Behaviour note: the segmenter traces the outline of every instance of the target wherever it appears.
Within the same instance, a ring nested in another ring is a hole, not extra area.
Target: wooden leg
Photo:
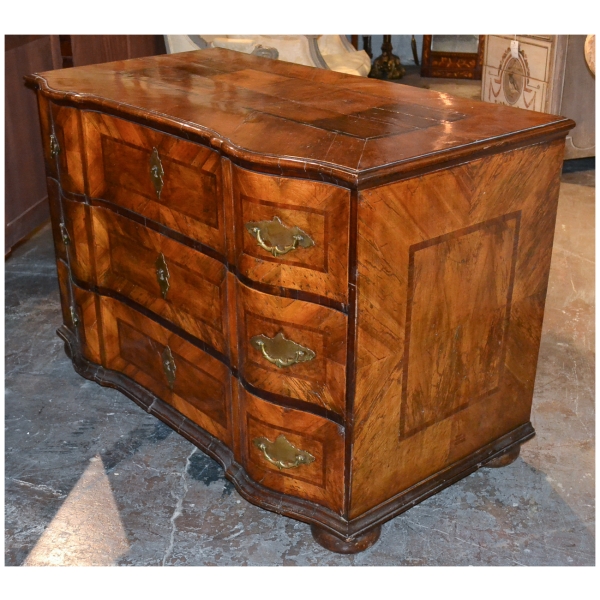
[[[316,542],[325,548],[333,552],[344,554],[354,554],[365,550],[372,546],[379,538],[381,531],[381,525],[376,526],[361,535],[349,540],[342,539],[313,524],[311,528],[312,535]]]
[[[507,466],[513,462],[517,459],[520,453],[520,445],[516,445],[504,454],[491,460],[484,465],[486,467],[495,468],[499,468]]]

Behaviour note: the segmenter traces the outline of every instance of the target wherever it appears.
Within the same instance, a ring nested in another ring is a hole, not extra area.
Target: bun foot
[[[520,445],[516,445],[504,454],[491,460],[484,465],[485,467],[494,468],[499,468],[507,466],[515,461],[518,457],[520,453]]]
[[[315,525],[311,525],[311,530],[313,537],[318,544],[333,552],[344,554],[352,554],[364,551],[373,545],[379,539],[381,531],[381,525],[376,526],[364,533],[351,539],[342,539]]]

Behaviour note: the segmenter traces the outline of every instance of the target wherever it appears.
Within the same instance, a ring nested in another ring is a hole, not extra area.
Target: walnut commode
[[[25,78],[38,95],[64,322],[58,331],[78,373],[103,385],[115,387],[216,459],[244,498],[267,509],[310,523],[316,540],[334,552],[360,552],[377,540],[381,524],[482,466],[502,466],[518,456],[518,446],[533,435],[530,413],[548,278],[565,135],[575,124],[568,119],[216,49],[48,72]]]

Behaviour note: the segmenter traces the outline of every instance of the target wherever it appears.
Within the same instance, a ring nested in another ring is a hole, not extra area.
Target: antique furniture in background
[[[218,47],[304,65],[317,67],[338,72],[367,77],[371,66],[370,58],[364,50],[359,51],[347,40],[346,35],[198,35],[165,35],[165,41],[169,54],[199,49]]]
[[[565,159],[595,156],[595,79],[586,62],[584,48],[586,35],[553,35],[537,36],[494,35],[486,37],[483,80],[482,85],[482,101],[510,105],[530,110],[563,115],[573,119],[578,124],[566,138]],[[512,56],[510,42],[518,41],[518,55]]]
[[[482,78],[482,70],[485,41],[485,36],[479,35],[423,35],[423,42],[421,68],[421,77],[434,77],[468,79],[478,80]]]
[[[27,81],[37,91],[64,321],[58,331],[78,373],[87,378],[118,389],[218,461],[243,497],[267,509],[310,523],[316,541],[336,552],[359,552],[377,541],[381,524],[482,466],[502,466],[517,458],[520,445],[534,435],[530,414],[548,278],[565,136],[574,123],[567,119],[220,49],[210,49],[28,76]]]
[[[23,85],[23,76],[35,71],[47,71],[53,69],[91,64],[164,53],[164,44],[161,36],[130,35],[126,36],[7,35],[5,39],[5,112],[6,149],[5,162],[5,254],[10,253],[11,248],[49,218],[49,212],[44,172],[43,156],[35,100]]]
[[[368,77],[379,79],[392,80],[401,79],[405,73],[405,69],[402,65],[399,57],[393,54],[393,48],[391,40],[392,35],[384,35],[381,50],[382,54],[374,60]]]

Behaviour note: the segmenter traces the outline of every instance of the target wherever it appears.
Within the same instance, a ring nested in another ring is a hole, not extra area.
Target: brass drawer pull
[[[62,239],[65,246],[69,245],[70,243],[70,238],[68,234],[68,231],[65,224],[61,222],[59,225],[60,230]]]
[[[252,236],[256,238],[259,246],[276,257],[297,249],[299,247],[307,248],[316,245],[309,235],[297,227],[288,227],[284,225],[279,217],[275,216],[271,221],[250,222],[246,223],[245,227]]]
[[[157,258],[155,263],[156,271],[156,275],[157,281],[159,285],[163,299],[166,299],[167,293],[169,289],[170,285],[169,280],[170,275],[166,261],[162,251]]]
[[[300,467],[302,465],[307,465],[315,461],[315,457],[308,452],[299,449],[294,446],[286,439],[284,435],[280,434],[273,443],[269,439],[262,437],[253,439],[253,444],[262,451],[265,458],[280,469],[288,469]]]
[[[53,133],[51,134],[50,135],[50,157],[53,159],[57,157],[61,150],[61,149],[55,134]]]
[[[274,364],[279,368],[288,367],[298,363],[312,360],[317,356],[315,352],[293,341],[286,339],[281,331],[273,339],[261,334],[253,337],[250,341],[252,346],[256,349],[260,351],[265,359]]]
[[[160,195],[164,184],[163,180],[164,172],[157,148],[153,148],[153,151],[150,160],[150,175],[158,198],[160,199]]]
[[[167,345],[162,353],[162,363],[164,372],[170,389],[173,390],[175,382],[176,369],[176,365],[170,347]]]

